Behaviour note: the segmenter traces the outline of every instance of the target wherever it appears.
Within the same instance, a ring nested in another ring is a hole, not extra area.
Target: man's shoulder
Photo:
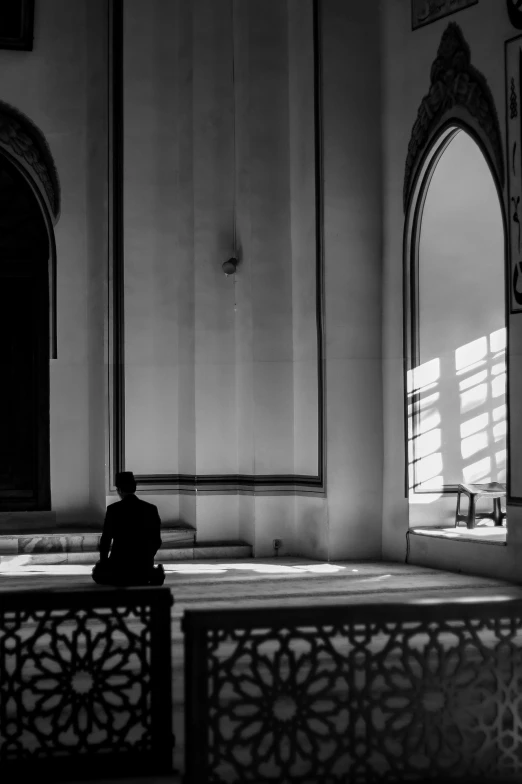
[[[143,512],[150,516],[154,515],[154,516],[158,514],[158,509],[156,505],[138,498],[136,496],[136,500]]]
[[[113,502],[107,505],[106,510],[107,513],[111,513],[118,512],[118,508],[120,508],[122,504],[121,500]]]
[[[158,514],[158,509],[156,505],[134,496],[132,500],[127,499],[114,502],[107,507],[107,514],[117,516],[121,515],[125,517],[130,513],[132,514],[131,510],[137,507],[144,513],[148,515],[154,515]]]
[[[148,508],[148,509],[152,509],[157,510],[157,506],[151,503],[140,498],[136,497],[136,500],[142,505]]]

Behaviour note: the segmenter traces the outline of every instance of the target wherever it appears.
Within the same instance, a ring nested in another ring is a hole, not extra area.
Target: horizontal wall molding
[[[453,494],[457,494],[459,485],[457,484],[446,484],[440,487],[431,489],[419,488],[414,488],[415,495],[436,495]]]
[[[171,490],[177,492],[201,492],[230,494],[231,493],[260,493],[281,495],[285,493],[296,494],[324,494],[324,487],[319,478],[305,475],[248,475],[244,474],[202,475],[161,474],[155,475],[143,475],[135,474],[138,491],[158,491]]]
[[[108,452],[108,493],[115,492],[115,475],[125,469],[125,412],[124,309],[123,293],[124,285],[123,199],[124,171],[124,69],[123,0],[111,0],[110,9],[109,62],[109,157],[108,164],[109,196],[109,231],[110,239],[108,289]],[[324,296],[324,210],[323,183],[321,30],[320,0],[312,0],[313,30],[314,153],[316,255],[316,298],[318,413],[317,463],[319,472],[315,475],[286,474],[268,475],[219,474],[205,475],[163,474],[136,474],[138,492],[185,493],[198,492],[219,493],[311,494],[324,494],[326,466],[325,431]]]

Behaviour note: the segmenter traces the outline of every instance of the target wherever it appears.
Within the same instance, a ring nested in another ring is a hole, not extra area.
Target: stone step
[[[204,542],[190,546],[182,546],[161,548],[156,555],[155,559],[157,563],[211,559],[243,559],[252,557],[252,547],[244,542]],[[24,566],[37,565],[93,565],[99,560],[99,553],[94,550],[79,551],[29,552],[22,553],[0,554],[0,572]]]
[[[101,529],[97,531],[73,531],[61,530],[53,533],[0,534],[0,555],[9,555],[81,553],[92,553],[98,551]],[[196,530],[188,526],[181,525],[172,527],[166,527],[161,529],[162,545],[162,550],[169,550],[179,547],[183,548],[195,546]]]

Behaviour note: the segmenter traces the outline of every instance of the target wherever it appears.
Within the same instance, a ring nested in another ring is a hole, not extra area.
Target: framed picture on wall
[[[0,0],[0,49],[5,49],[24,50],[29,51],[33,49],[34,13],[34,0]]]
[[[479,0],[411,0],[412,24],[412,30],[415,30],[430,23],[466,8],[477,4]]]
[[[522,196],[522,145],[521,104],[522,35],[505,42],[506,117],[507,169],[508,195],[508,268],[510,291],[510,313],[522,312]]]

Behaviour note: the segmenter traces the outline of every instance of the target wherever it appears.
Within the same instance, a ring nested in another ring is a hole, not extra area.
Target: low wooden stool
[[[502,497],[506,495],[506,485],[498,482],[491,482],[482,484],[459,484],[457,494],[457,503],[455,521],[456,528],[461,521],[465,522],[468,529],[473,529],[477,519],[493,519],[495,526],[502,526],[506,514],[502,511],[500,502]],[[493,509],[492,513],[483,513],[479,515],[476,514],[476,501],[482,497],[492,498],[493,502]],[[462,514],[460,510],[462,493],[468,497],[468,510],[466,515]]]

